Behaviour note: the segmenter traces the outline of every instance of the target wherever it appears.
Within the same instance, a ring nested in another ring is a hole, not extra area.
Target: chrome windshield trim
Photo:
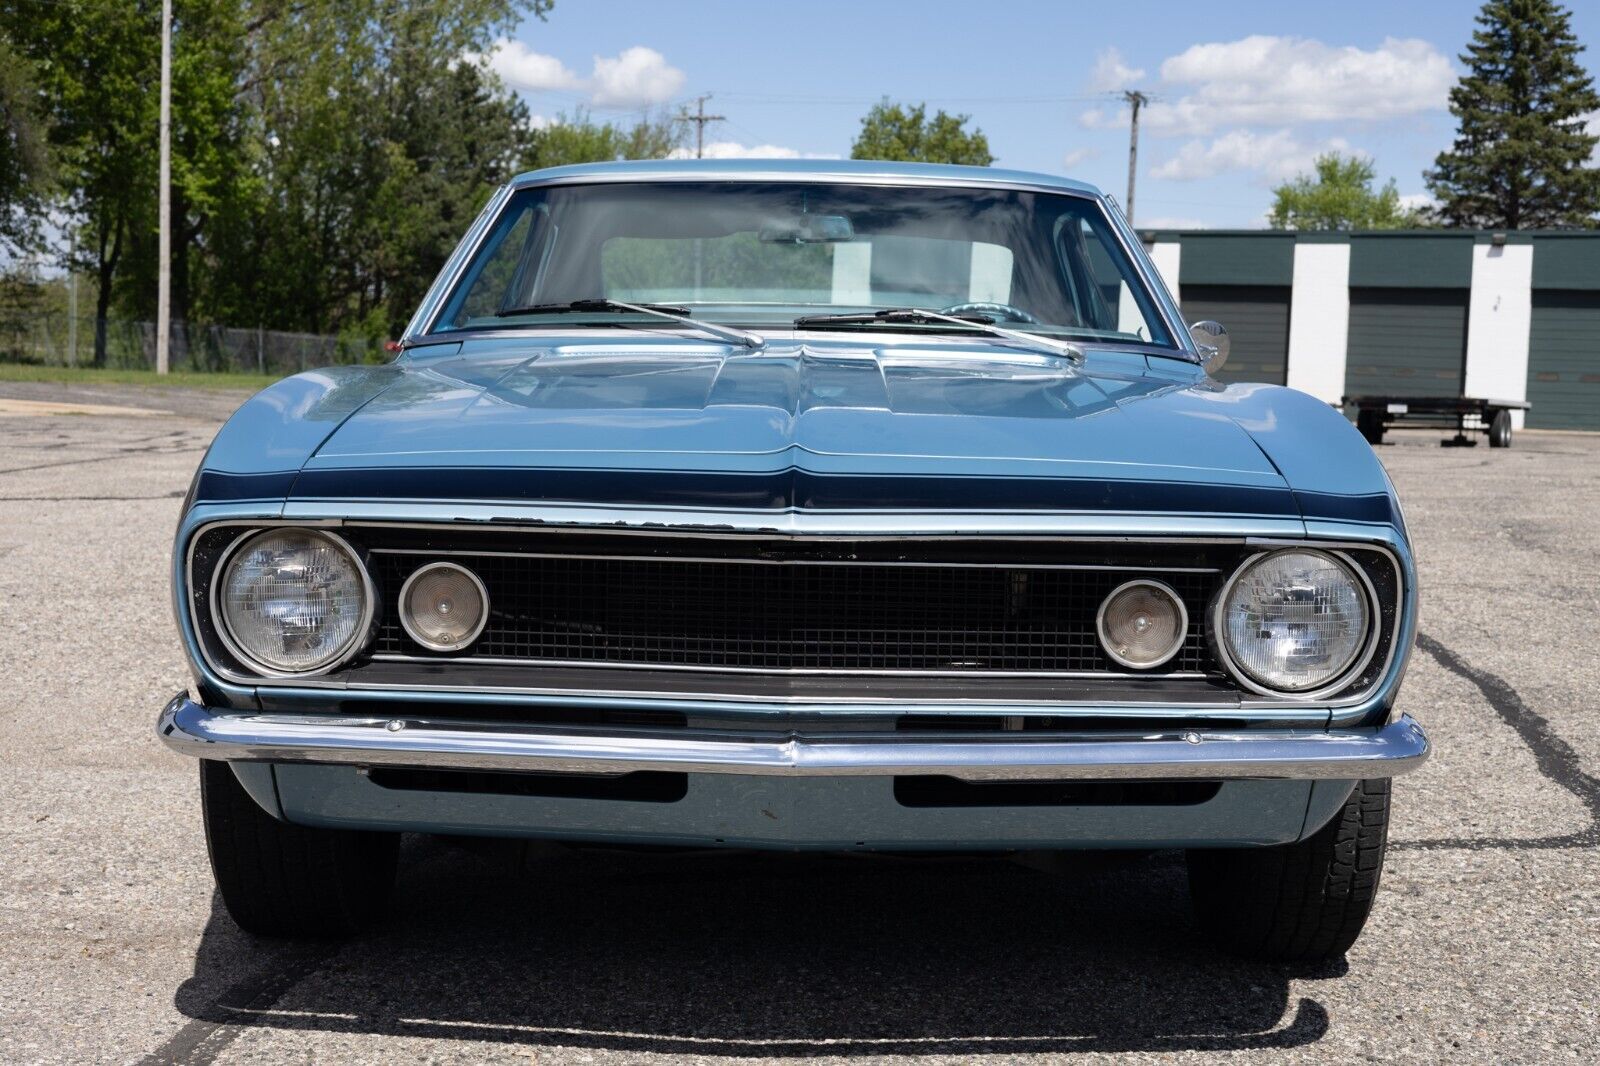
[[[1078,198],[1095,202],[1107,219],[1125,257],[1148,292],[1174,342],[1169,348],[1151,345],[1164,351],[1158,356],[1198,364],[1202,361],[1175,302],[1114,199],[1095,190],[1001,175],[911,175],[884,173],[758,171],[728,170],[661,171],[642,167],[628,171],[601,171],[540,176],[538,172],[517,177],[498,190],[427,291],[400,340],[407,347],[423,336],[433,340],[449,339],[449,333],[435,334],[437,319],[466,266],[475,257],[505,203],[515,192],[537,187],[627,183],[760,182],[800,184],[857,184],[881,187],[1002,189]]]
[[[176,751],[204,759],[596,774],[654,771],[796,777],[873,776],[940,774],[967,780],[1151,779],[1347,779],[1397,776],[1419,767],[1429,756],[1429,741],[1409,715],[1384,727],[1337,730],[1182,731],[1148,734],[958,738],[894,734],[756,736],[736,733],[687,735],[643,732],[588,733],[488,724],[442,723],[419,718],[333,717],[216,712],[180,695],[167,704],[157,722],[158,737]]]

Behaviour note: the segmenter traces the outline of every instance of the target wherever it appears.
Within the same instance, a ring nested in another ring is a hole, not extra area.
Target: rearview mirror
[[[1227,330],[1219,323],[1210,319],[1190,324],[1189,329],[1190,335],[1199,349],[1203,368],[1211,375],[1220,370],[1226,362],[1231,348],[1231,344]]]
[[[770,221],[763,226],[760,232],[760,241],[767,243],[792,243],[797,244],[850,242],[854,237],[853,226],[848,217],[835,215],[815,215],[807,213],[788,219]]]

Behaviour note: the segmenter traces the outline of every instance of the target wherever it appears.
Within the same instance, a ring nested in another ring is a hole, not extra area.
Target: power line
[[[727,92],[718,94],[723,98],[739,100],[749,106],[783,106],[787,105],[859,107],[877,105],[884,97],[829,97]],[[1103,100],[1102,96],[1067,96],[1047,95],[1043,96],[935,97],[916,97],[917,103],[937,105],[1001,105],[1005,104],[1028,105],[1071,103],[1090,103]]]

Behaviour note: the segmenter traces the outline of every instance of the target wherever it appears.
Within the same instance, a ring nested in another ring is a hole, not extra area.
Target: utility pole
[[[1131,115],[1127,199],[1125,212],[1130,228],[1133,224],[1139,114],[1141,107],[1149,103],[1149,97],[1139,90],[1128,90],[1123,92],[1123,97],[1131,105]]]
[[[171,27],[172,0],[162,0],[162,36],[160,80],[158,242],[158,288],[156,338],[156,372],[163,375],[169,372],[170,294],[171,283],[170,242],[171,235],[170,200]]]
[[[696,159],[703,158],[705,128],[707,123],[726,120],[725,116],[715,115],[705,115],[705,102],[711,98],[711,94],[704,94],[696,98],[696,113],[690,116],[685,109],[677,118],[678,121],[693,122],[696,126]]]
[[[68,345],[67,362],[69,366],[76,366],[78,318],[78,290],[75,258],[76,250],[75,231],[69,231],[69,248],[67,260],[68,274],[68,305],[69,309],[68,328]]]

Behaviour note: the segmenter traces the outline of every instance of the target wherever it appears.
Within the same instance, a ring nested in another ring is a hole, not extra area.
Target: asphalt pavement
[[[345,945],[285,946],[240,934],[216,902],[201,835],[195,765],[158,744],[151,728],[159,707],[187,678],[169,609],[169,549],[182,495],[208,441],[237,394],[0,385],[0,659],[8,682],[0,702],[0,1062],[768,1062],[790,1056],[841,1063],[1110,1060],[1594,1062],[1600,1043],[1600,436],[1520,433],[1510,451],[1439,448],[1436,434],[1397,434],[1379,453],[1399,486],[1423,571],[1422,635],[1401,701],[1429,729],[1437,754],[1420,772],[1397,781],[1391,851],[1375,915],[1346,961],[1314,968],[1246,964],[1214,955],[1194,932],[1179,855],[951,859],[635,853],[489,846],[468,850],[430,838],[407,838],[395,911],[380,931]]]

